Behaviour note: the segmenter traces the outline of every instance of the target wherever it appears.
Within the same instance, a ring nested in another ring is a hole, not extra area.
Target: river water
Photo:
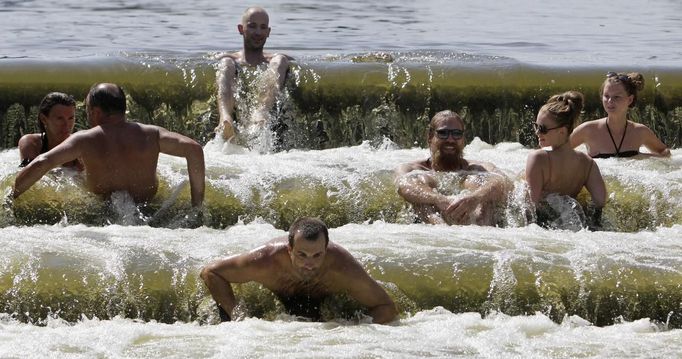
[[[538,106],[551,92],[580,87],[588,96],[587,119],[599,113],[598,87],[607,69],[644,71],[649,83],[636,114],[671,144],[680,143],[682,5],[677,1],[570,2],[424,1],[260,2],[269,10],[273,31],[267,45],[298,58],[289,111],[306,120],[290,123],[291,141],[283,152],[257,151],[225,144],[196,127],[210,114],[213,53],[241,46],[234,27],[247,2],[122,1],[99,3],[0,0],[0,105],[6,151],[0,152],[0,192],[8,193],[18,167],[14,126],[48,89],[62,89],[81,97],[93,81],[121,81],[131,95],[131,115],[192,135],[205,144],[207,191],[205,210],[200,218],[188,211],[185,164],[179,159],[161,155],[159,166],[161,189],[157,200],[141,209],[119,197],[105,204],[82,189],[79,175],[55,170],[14,203],[5,203],[0,213],[0,357],[126,358],[131,357],[319,357],[622,358],[678,357],[682,351],[682,151],[675,148],[671,159],[597,159],[609,191],[603,232],[583,230],[575,212],[565,208],[561,229],[543,229],[528,221],[522,172],[532,144],[523,133]],[[309,323],[283,314],[277,302],[258,286],[239,286],[241,321],[215,325],[211,302],[197,274],[208,261],[247,250],[284,233],[289,223],[300,215],[318,215],[330,225],[330,238],[349,249],[393,297],[400,308],[401,320],[387,326],[372,325],[347,299],[335,298],[326,304],[326,323]],[[429,156],[423,145],[424,116],[447,106],[468,115],[466,158],[493,162],[515,183],[502,228],[416,225],[408,208],[394,190],[392,172],[399,164]],[[316,123],[324,123],[327,142],[295,133],[314,133]]]

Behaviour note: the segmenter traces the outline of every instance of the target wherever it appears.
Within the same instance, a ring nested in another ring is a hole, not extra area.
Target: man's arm
[[[231,283],[243,283],[253,281],[258,281],[263,270],[271,269],[273,263],[269,261],[269,256],[267,252],[268,246],[263,246],[246,253],[219,260],[210,264],[203,268],[200,275],[216,303],[226,312],[231,320],[233,310],[236,305],[236,299],[232,288]]]
[[[395,305],[393,301],[383,288],[372,278],[368,274],[357,260],[346,250],[339,247],[338,259],[341,263],[340,270],[336,273],[342,278],[337,282],[344,285],[347,292],[350,295],[362,305],[366,307],[373,319],[373,323],[384,324],[393,321],[396,317],[398,313]]]
[[[235,82],[236,64],[235,59],[229,56],[224,56],[220,61],[216,75],[217,97],[220,121],[217,132],[221,133],[224,139],[228,140],[235,135],[234,120],[232,117],[235,107],[235,100],[233,92],[233,87]]]
[[[187,167],[190,183],[192,206],[201,206],[204,198],[205,184],[205,169],[203,149],[197,142],[183,135],[158,127],[159,131],[159,144],[160,152],[174,156],[182,157],[186,158],[187,163]]]
[[[472,193],[461,196],[443,207],[439,207],[443,216],[450,218],[458,219],[458,223],[463,221],[465,217],[477,208],[479,204],[499,202],[506,202],[507,193],[514,186],[509,179],[503,174],[491,163],[482,163],[470,166],[470,170],[476,171],[483,174],[476,179],[481,183],[475,183],[475,188]]]
[[[60,165],[74,160],[80,157],[83,144],[82,139],[82,134],[74,134],[48,152],[39,155],[27,166],[20,171],[16,177],[13,192],[13,197],[16,198],[26,191],[46,173],[50,170]]]
[[[286,55],[276,54],[270,58],[267,70],[263,73],[262,78],[263,89],[261,89],[259,99],[257,103],[257,107],[253,114],[252,121],[264,127],[268,120],[268,114],[274,106],[278,95],[284,87],[287,73],[289,69],[289,60]]]

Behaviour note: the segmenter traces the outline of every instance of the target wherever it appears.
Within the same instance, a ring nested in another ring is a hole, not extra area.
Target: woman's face
[[[66,106],[58,104],[51,108],[47,116],[40,114],[40,119],[46,129],[47,135],[50,141],[55,141],[55,145],[62,142],[64,140],[72,133],[75,123],[75,106]]]
[[[558,125],[554,115],[547,111],[540,111],[537,116],[536,121],[534,125],[535,131],[540,147],[552,147],[560,145],[566,142],[566,127]]]
[[[625,115],[630,105],[634,99],[634,95],[628,95],[624,85],[620,82],[613,82],[607,81],[604,87],[602,95],[602,102],[604,110],[610,115]]]

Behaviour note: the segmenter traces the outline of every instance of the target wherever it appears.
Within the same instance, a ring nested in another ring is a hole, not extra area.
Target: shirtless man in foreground
[[[446,110],[435,114],[430,123],[427,141],[432,156],[425,160],[403,164],[396,171],[396,182],[399,194],[412,205],[416,213],[423,222],[433,224],[468,224],[495,225],[494,211],[497,204],[505,202],[510,184],[507,178],[498,171],[492,163],[469,161],[463,158],[464,140],[464,123],[460,116],[452,111]],[[433,172],[454,172],[467,175],[463,187],[468,193],[454,197],[442,194],[437,190],[438,184]],[[409,173],[416,170],[427,171],[418,175]]]
[[[254,109],[254,114],[252,120],[255,125],[265,127],[267,120],[267,114],[274,105],[277,95],[283,87],[289,65],[290,58],[286,55],[265,53],[263,49],[271,30],[269,26],[269,17],[266,11],[260,7],[250,7],[242,14],[241,23],[236,26],[243,39],[243,49],[238,52],[222,55],[219,60],[216,82],[218,90],[218,105],[220,117],[220,123],[216,130],[226,141],[235,135],[234,123],[235,101],[234,95],[237,70],[237,66],[249,66],[253,67],[268,63],[268,68],[262,75],[263,90],[258,101],[258,108]]]
[[[153,199],[158,187],[158,181],[156,172],[159,153],[163,153],[186,158],[191,190],[192,206],[201,206],[204,198],[205,174],[203,148],[196,141],[177,133],[171,132],[161,127],[125,121],[126,99],[124,92],[118,85],[105,83],[94,85],[88,94],[85,103],[87,116],[91,129],[80,131],[72,135],[51,150],[38,156],[16,176],[13,194],[14,198],[18,197],[50,170],[62,164],[79,158],[84,165],[87,189],[92,192],[106,197],[116,191],[127,191],[137,204]]]
[[[318,219],[303,217],[294,222],[290,228],[288,237],[275,238],[266,244],[246,253],[219,260],[203,268],[200,275],[219,307],[222,321],[231,320],[236,302],[231,283],[257,282],[273,292],[282,302],[288,311],[295,315],[296,309],[307,305],[318,306],[307,312],[317,312],[309,315],[319,318],[319,303],[327,296],[339,293],[346,293],[368,309],[374,323],[386,323],[394,320],[397,314],[395,304],[379,284],[371,278],[356,259],[346,250],[337,244],[329,242],[327,226]]]

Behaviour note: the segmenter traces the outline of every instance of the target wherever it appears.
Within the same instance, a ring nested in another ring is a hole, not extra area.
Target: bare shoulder
[[[20,149],[35,149],[39,151],[42,144],[41,138],[41,134],[36,133],[34,134],[27,134],[21,137],[19,141],[18,140],[18,145]]]
[[[579,151],[574,151],[576,156],[579,160],[585,164],[589,164],[594,161],[592,157],[590,157],[587,153]]]
[[[633,131],[637,134],[640,135],[646,135],[654,132],[650,129],[650,128],[643,124],[635,122],[629,121],[628,122],[632,124]]]
[[[465,168],[469,171],[486,172],[499,172],[499,169],[493,164],[489,162],[481,161],[468,161],[468,166]]]
[[[292,57],[286,54],[280,53],[266,53],[264,55],[267,61],[269,62],[276,58],[283,58],[289,61],[295,61],[295,58]]]
[[[526,162],[527,162],[527,168],[532,168],[536,166],[541,166],[548,162],[549,158],[549,153],[546,151],[541,149],[537,149],[532,151],[528,154]]]
[[[236,256],[234,260],[238,262],[241,265],[255,268],[262,273],[276,273],[280,267],[280,263],[284,262],[288,259],[287,250],[287,242],[283,241],[282,238],[277,238],[249,251]]]
[[[528,160],[535,160],[548,158],[548,154],[547,151],[540,149],[535,149],[530,152],[527,157]]]
[[[353,276],[358,270],[364,272],[364,270],[360,264],[350,252],[341,246],[335,243],[330,241],[327,250],[327,255],[330,265],[330,269],[337,274],[340,274],[346,276]]]
[[[215,59],[219,61],[228,60],[232,59],[230,60],[239,61],[242,57],[241,53],[242,52],[239,51],[235,52],[222,52],[215,55]]]
[[[427,171],[432,169],[429,164],[429,160],[416,161],[405,163],[398,166],[395,171],[397,175],[401,175],[417,170],[422,170]]]
[[[595,129],[601,126],[604,126],[606,122],[606,118],[605,117],[603,118],[587,121],[576,127],[576,130],[581,129]]]

